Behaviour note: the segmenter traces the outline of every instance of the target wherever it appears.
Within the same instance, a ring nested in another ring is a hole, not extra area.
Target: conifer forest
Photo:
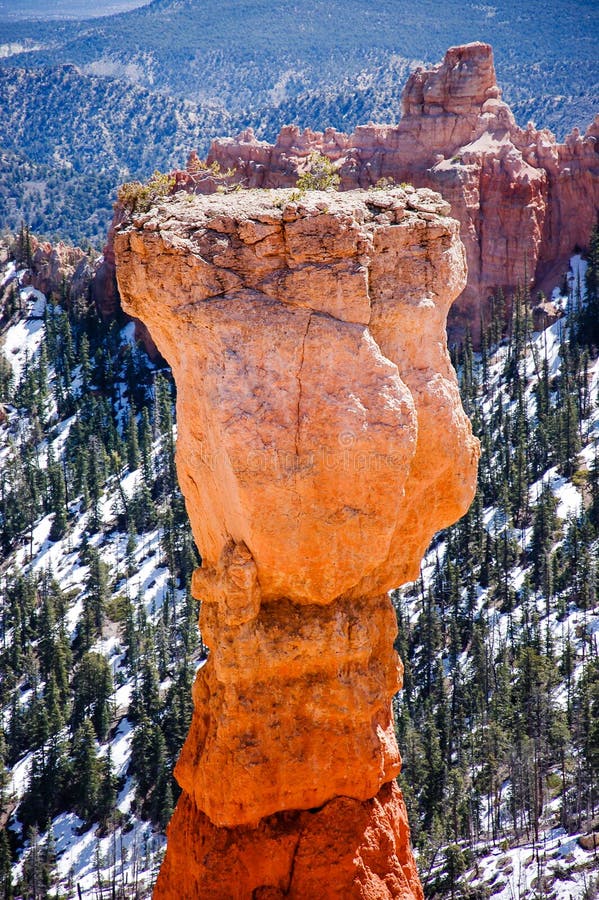
[[[198,603],[190,594],[191,573],[199,562],[175,472],[175,386],[167,365],[149,359],[126,318],[104,323],[86,294],[73,299],[68,279],[56,295],[44,295],[25,284],[32,257],[29,232],[25,228],[6,239],[0,282],[0,711],[0,898],[148,898],[164,849],[164,832],[179,794],[172,772],[190,723],[193,674],[209,654],[197,627]],[[599,229],[594,229],[587,256],[576,255],[554,299],[564,314],[545,329],[534,328],[531,296],[523,288],[512,298],[497,294],[477,353],[469,338],[454,353],[463,402],[482,447],[477,495],[466,517],[436,537],[422,564],[420,580],[392,593],[398,624],[397,649],[404,665],[404,687],[394,700],[404,793],[426,898],[489,898],[505,887],[507,874],[524,859],[535,868],[534,888],[519,897],[566,898],[569,881],[578,883],[590,900],[599,890],[599,851],[581,851],[578,837],[598,828],[599,804]]]

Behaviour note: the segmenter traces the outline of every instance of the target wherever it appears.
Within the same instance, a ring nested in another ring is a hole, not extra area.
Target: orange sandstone
[[[261,820],[257,825],[219,828],[183,793],[170,825],[168,849],[154,896],[191,900],[204,896],[216,900],[277,900],[284,897],[293,900],[345,900],[349,898],[411,900],[423,897],[409,843],[409,829],[404,802],[396,782],[384,786],[373,800],[362,802],[341,796],[317,810],[283,812]]]
[[[435,531],[453,522],[466,510],[474,493],[478,446],[462,408],[446,345],[445,326],[448,308],[466,282],[464,251],[447,204],[431,190],[398,189],[308,194],[294,200],[289,192],[246,191],[227,195],[173,197],[117,228],[114,241],[119,287],[125,311],[143,321],[173,370],[178,390],[177,469],[203,565],[194,575],[192,590],[202,602],[199,628],[212,653],[194,682],[194,718],[175,773],[184,791],[169,829],[168,849],[155,892],[156,897],[420,898],[422,894],[410,850],[405,808],[395,781],[400,768],[390,703],[401,684],[401,665],[393,648],[395,617],[386,591],[417,576],[421,556]]]
[[[29,285],[62,302],[73,302],[86,294],[93,276],[92,267],[88,256],[81,248],[68,246],[61,241],[54,245],[46,241],[40,241],[33,235],[29,235],[31,255],[28,269],[23,273],[21,284]],[[65,285],[68,281],[69,285],[68,299],[63,296]]]

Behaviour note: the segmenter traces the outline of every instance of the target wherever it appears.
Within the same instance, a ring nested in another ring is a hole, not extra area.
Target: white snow
[[[137,343],[135,339],[135,323],[131,320],[125,327],[121,329],[121,335],[124,343],[128,344],[132,347],[136,347]]]
[[[526,896],[539,896],[533,892],[539,876],[548,878],[552,884],[551,896],[558,900],[583,900],[585,887],[585,871],[583,867],[593,862],[592,853],[584,850],[578,842],[579,835],[567,835],[563,829],[551,828],[541,833],[538,845],[529,842],[504,850],[496,847],[477,860],[476,882],[490,888],[494,900],[517,900]],[[473,880],[474,869],[466,873],[466,880]],[[568,870],[564,871],[564,862],[568,858]]]
[[[556,467],[546,471],[540,480],[531,486],[529,494],[532,502],[536,502],[540,496],[544,485],[549,487],[558,501],[556,513],[562,519],[576,518],[582,512],[582,497],[578,488],[564,477],[558,474]]]
[[[131,744],[133,733],[133,727],[129,719],[125,717],[120,721],[116,732],[110,743],[111,755],[112,763],[115,775],[119,777],[125,775],[128,767],[131,750]],[[106,748],[103,748],[103,754],[106,754]]]
[[[29,752],[16,763],[10,771],[10,789],[12,793],[18,797],[22,796],[27,786],[33,757],[33,753]]]
[[[0,281],[0,287],[4,287],[14,279],[16,274],[16,267],[14,261],[10,261],[6,266],[2,274]]]
[[[40,345],[43,337],[43,321],[39,319],[21,319],[18,323],[12,326],[6,333],[4,340],[4,352],[12,367],[15,380],[17,384],[26,365]]]

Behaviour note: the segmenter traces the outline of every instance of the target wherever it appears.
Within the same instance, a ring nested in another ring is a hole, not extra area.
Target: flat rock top
[[[141,230],[169,230],[186,232],[186,225],[193,230],[203,226],[226,233],[234,231],[241,222],[250,220],[272,225],[326,214],[341,219],[351,218],[358,223],[391,224],[402,219],[435,216],[448,216],[451,207],[439,194],[427,188],[417,189],[407,185],[402,187],[335,192],[331,191],[308,191],[301,193],[293,189],[253,189],[207,195],[179,193],[161,200],[145,213],[135,213],[120,226],[120,230],[132,226]]]

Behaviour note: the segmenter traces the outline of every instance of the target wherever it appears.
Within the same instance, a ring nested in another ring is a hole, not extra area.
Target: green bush
[[[332,161],[327,157],[317,151],[313,151],[308,158],[308,165],[305,171],[300,174],[296,183],[296,188],[301,192],[309,190],[337,190],[340,182],[340,177]]]
[[[172,193],[175,183],[175,176],[155,171],[146,184],[136,181],[124,183],[118,190],[117,195],[117,202],[129,213],[144,213],[158,200]]]

